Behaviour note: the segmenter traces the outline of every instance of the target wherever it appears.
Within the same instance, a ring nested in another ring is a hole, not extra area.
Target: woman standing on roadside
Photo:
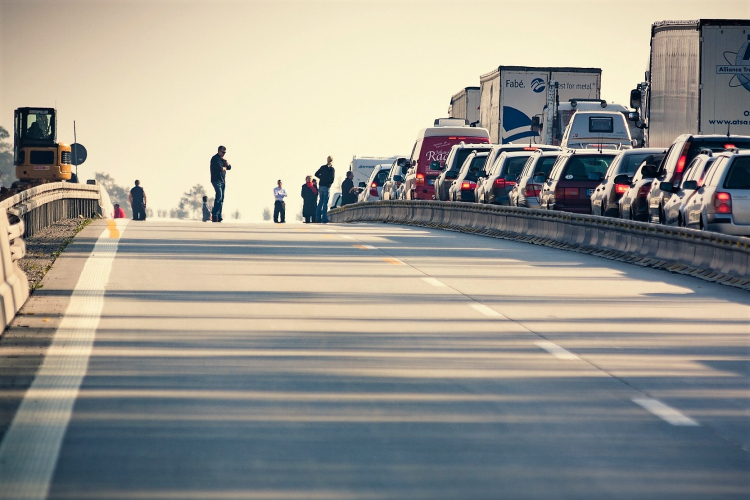
[[[315,214],[317,204],[318,192],[317,187],[313,184],[311,176],[307,176],[305,184],[302,185],[301,195],[303,199],[303,209],[302,214],[304,218],[304,223],[309,223],[313,221]]]

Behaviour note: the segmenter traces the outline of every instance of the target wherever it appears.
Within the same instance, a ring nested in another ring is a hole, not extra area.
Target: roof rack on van
[[[705,149],[700,150],[699,155],[704,155],[704,154],[710,157],[714,156],[713,155],[713,151],[712,150],[708,148],[703,148]]]
[[[437,127],[442,126],[468,126],[469,124],[468,120],[461,118],[450,117],[446,118],[436,118],[433,125]]]
[[[569,102],[572,108],[576,108],[578,103],[581,102],[598,102],[601,106],[602,108],[606,108],[607,104],[606,100],[600,99],[570,99]]]

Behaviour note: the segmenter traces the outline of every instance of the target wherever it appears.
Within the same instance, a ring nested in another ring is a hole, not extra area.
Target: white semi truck
[[[576,99],[600,99],[601,77],[601,69],[596,68],[503,66],[480,77],[480,126],[489,130],[491,142],[499,144],[528,142],[533,143],[541,143],[539,130],[532,126],[532,117],[542,114],[547,103],[549,82],[554,81],[558,83],[557,91],[560,102]]]
[[[460,118],[465,119],[469,126],[479,126],[480,91],[480,87],[467,87],[452,96],[449,109],[449,116],[455,118]]]
[[[701,19],[690,21],[663,21],[652,24],[649,64],[645,80],[631,92],[631,107],[637,108],[630,118],[645,129],[644,144],[649,147],[668,147],[681,134],[717,134],[750,135],[750,20]]]

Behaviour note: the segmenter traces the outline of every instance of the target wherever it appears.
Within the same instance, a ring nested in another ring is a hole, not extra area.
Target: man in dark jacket
[[[354,175],[352,171],[348,171],[346,175],[346,179],[342,182],[341,186],[342,196],[342,201],[341,206],[356,203],[358,197],[356,191],[356,189],[353,184],[353,179]]]
[[[145,210],[147,201],[145,192],[141,186],[140,188],[140,181],[135,179],[135,187],[130,190],[129,197],[129,201],[131,205],[133,214],[133,220],[146,220],[146,214]]]
[[[329,201],[329,196],[330,186],[333,184],[335,176],[335,170],[332,166],[333,160],[332,156],[328,156],[326,165],[321,166],[315,174],[315,175],[319,180],[319,198],[316,210],[316,222],[327,223],[328,219],[327,213]]]
[[[212,213],[212,222],[222,222],[222,211],[225,192],[225,182],[226,170],[230,170],[231,166],[224,158],[226,151],[225,146],[219,146],[217,154],[212,157],[210,163],[211,182],[215,190],[215,198]]]

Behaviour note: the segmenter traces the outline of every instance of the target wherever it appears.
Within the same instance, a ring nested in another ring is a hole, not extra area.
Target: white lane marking
[[[446,285],[437,279],[429,277],[423,277],[422,280],[431,285],[437,287],[445,287]]]
[[[569,360],[581,360],[578,356],[549,341],[536,341],[535,344],[548,352],[554,356],[560,359]]]
[[[363,245],[358,245],[358,248],[363,249],[371,250],[375,250],[377,248],[371,245],[367,245],[361,244]]]
[[[341,235],[341,237],[345,239],[349,239],[351,240],[355,239],[354,237],[347,235]]]
[[[502,317],[502,315],[485,305],[477,303],[471,303],[470,306],[479,312],[487,316],[492,317]]]
[[[678,426],[699,426],[700,424],[696,421],[680,412],[656,399],[645,397],[638,397],[631,400],[651,413],[673,425]]]
[[[325,229],[326,232],[336,232],[335,230],[331,229]]]
[[[116,227],[120,230],[112,232],[110,226],[99,236],[91,255],[87,260],[71,297],[69,305],[43,361],[14,418],[0,446],[0,499],[46,499],[61,447],[82,381],[86,373],[104,302],[105,291],[118,245],[119,239],[110,235],[120,236],[129,221],[120,220]]]

